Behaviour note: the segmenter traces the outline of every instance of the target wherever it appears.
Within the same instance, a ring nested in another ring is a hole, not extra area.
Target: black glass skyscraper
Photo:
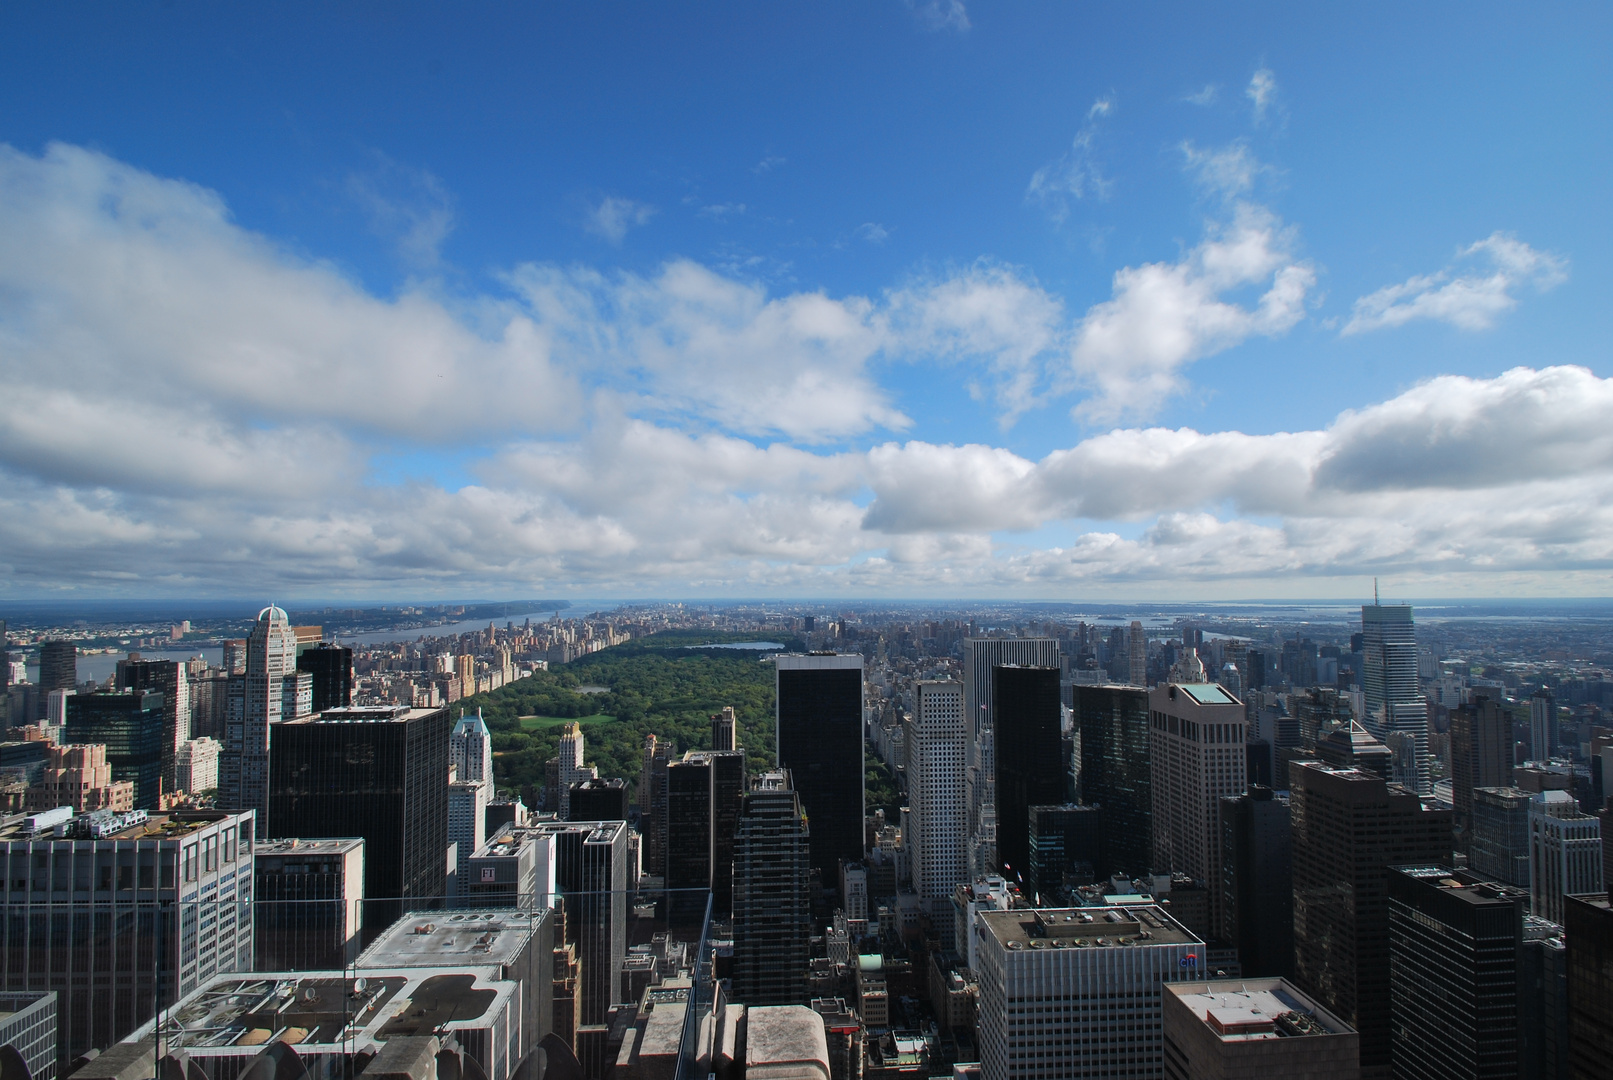
[[[1101,878],[1117,873],[1139,876],[1152,868],[1152,787],[1148,693],[1144,688],[1115,685],[1078,685],[1073,688],[1082,757],[1080,776],[1082,803],[1102,806],[1104,826]]]
[[[1291,819],[1288,798],[1264,786],[1252,786],[1246,795],[1221,798],[1222,856],[1222,939],[1236,947],[1244,975],[1261,977],[1291,976],[1293,968],[1293,920]]]
[[[1029,835],[1029,808],[1034,805],[1054,805],[1062,802],[1064,790],[1061,731],[1060,670],[1054,667],[999,666],[993,672],[993,696],[997,855],[1005,877],[1022,882],[1030,866]]]
[[[310,673],[312,677],[312,711],[318,713],[327,709],[351,705],[354,677],[352,648],[322,642],[317,645],[302,649],[296,657],[297,670]]]
[[[359,835],[365,842],[365,938],[370,941],[406,910],[441,906],[446,887],[449,741],[452,723],[447,709],[413,709],[387,706],[337,709],[315,716],[274,724],[271,729],[270,802],[274,836],[316,838]]]
[[[105,744],[113,781],[128,780],[134,782],[134,809],[157,810],[163,764],[164,718],[164,697],[159,691],[131,690],[71,695],[67,700],[66,741],[71,744]]]
[[[46,640],[40,646],[40,694],[42,698],[54,690],[75,688],[77,683],[76,666],[76,647],[72,641]]]
[[[791,772],[797,794],[810,824],[810,864],[825,886],[838,881],[840,862],[861,860],[864,848],[863,658],[857,654],[780,655],[777,659],[777,745],[779,766]]]

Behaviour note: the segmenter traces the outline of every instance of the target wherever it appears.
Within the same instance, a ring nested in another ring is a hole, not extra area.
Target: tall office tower
[[[1359,1037],[1349,1026],[1303,994],[1298,988],[1282,978],[1244,978],[1165,984],[1163,997],[1164,1077],[1168,1080],[1263,1080],[1279,1077],[1313,1080],[1360,1080]]]
[[[572,784],[598,777],[597,769],[584,765],[585,739],[581,726],[574,721],[563,726],[559,740],[558,809],[561,820],[570,820],[569,793]]]
[[[1162,996],[1164,981],[1199,978],[1205,945],[1157,905],[980,912],[975,918],[979,988],[978,1039],[983,1080],[1062,1080],[1068,1078],[1161,1077],[1163,1049]]]
[[[107,691],[74,695],[68,699],[66,739],[69,744],[104,744],[113,781],[133,781],[134,810],[158,810],[164,749],[164,701],[160,692],[132,690],[127,692]]]
[[[1056,904],[1068,884],[1076,886],[1097,882],[1101,857],[1103,814],[1101,807],[1075,804],[1034,805],[1029,808],[1028,844],[1029,856],[1023,893],[1036,904],[1046,906]]]
[[[1456,843],[1457,850],[1470,853],[1472,828],[1474,789],[1511,787],[1513,779],[1513,744],[1511,716],[1491,697],[1475,697],[1470,704],[1459,706],[1450,712],[1450,750]]]
[[[736,726],[737,720],[734,708],[730,706],[724,706],[719,713],[711,717],[713,733],[713,751],[733,751],[737,749],[736,738]]]
[[[1563,928],[1531,915],[1525,915],[1519,953],[1520,1005],[1519,1026],[1521,1077],[1525,1080],[1569,1080],[1569,1005],[1567,999],[1567,959]]]
[[[115,686],[120,690],[129,689],[160,692],[163,696],[162,714],[163,718],[161,776],[162,790],[169,792],[177,790],[176,759],[179,747],[191,738],[190,677],[184,664],[176,661],[150,661],[129,659],[117,663]]]
[[[296,635],[284,610],[272,605],[260,612],[246,642],[245,673],[232,682],[221,765],[220,800],[225,807],[254,810],[260,837],[272,835],[269,822],[270,728],[285,717],[286,678],[295,675]]]
[[[296,669],[312,676],[311,712],[321,712],[329,708],[351,706],[354,681],[353,652],[351,648],[330,643],[321,642],[300,650],[296,657]]]
[[[997,857],[1004,876],[1023,885],[1029,866],[1029,806],[1062,803],[1065,783],[1061,736],[1060,668],[1051,667],[998,666],[993,673],[994,752],[996,768],[996,797]]]
[[[455,895],[462,899],[467,885],[464,874],[466,863],[486,840],[486,810],[494,794],[491,736],[478,708],[474,715],[461,714],[450,735],[449,764],[455,778],[449,786],[448,803],[448,841],[456,845]],[[298,659],[308,656],[317,650],[307,650]]]
[[[1550,690],[1542,688],[1530,696],[1530,760],[1540,762],[1548,760],[1555,754],[1559,739],[1557,712],[1554,698]]]
[[[1388,780],[1392,779],[1392,752],[1358,723],[1352,721],[1347,725],[1337,729],[1318,740],[1315,758],[1338,769],[1359,768]],[[1279,785],[1287,785],[1289,777],[1284,775],[1277,778]]]
[[[1366,725],[1370,732],[1387,745],[1390,732],[1403,732],[1414,743],[1416,791],[1424,796],[1432,793],[1432,783],[1428,751],[1428,726],[1426,702],[1418,691],[1418,665],[1412,609],[1409,605],[1383,605],[1376,603],[1362,606],[1364,665],[1362,680]]]
[[[254,852],[254,971],[281,972],[337,969],[350,966],[359,956],[363,915],[364,842],[361,838],[291,839],[258,842]]]
[[[1530,836],[1530,884],[1531,912],[1559,925],[1563,924],[1563,897],[1570,895],[1596,894],[1604,890],[1600,823],[1598,817],[1581,812],[1576,801],[1565,791],[1549,790],[1537,793],[1530,800],[1529,832]]]
[[[1152,841],[1152,810],[1149,696],[1144,689],[1117,685],[1077,685],[1073,687],[1081,756],[1081,802],[1102,807],[1105,825],[1099,877],[1120,873],[1129,877],[1144,874],[1153,868]]]
[[[810,837],[811,865],[827,888],[838,881],[840,862],[861,860],[864,849],[864,768],[863,657],[859,654],[780,655],[776,658],[777,748],[779,767],[790,772],[796,793],[811,823]]]
[[[1148,684],[1147,675],[1147,636],[1140,621],[1135,620],[1131,623],[1128,638],[1129,662],[1128,668],[1129,674],[1128,681],[1130,685],[1147,688]]]
[[[712,814],[711,769],[709,760],[691,755],[669,764],[667,773],[668,795],[666,887],[668,891],[667,919],[675,928],[698,935],[698,928],[705,911],[712,878]]]
[[[998,868],[996,849],[995,738],[994,730],[988,726],[980,731],[977,739],[966,747],[966,760],[964,785],[967,878],[997,874]]]
[[[996,667],[1009,664],[1033,667],[1060,667],[1060,645],[1055,638],[970,638],[963,640],[964,710],[966,739],[966,768],[972,776],[968,828],[971,838],[980,832],[982,810],[993,801],[994,771],[990,761],[993,725],[991,709],[993,672]]]
[[[1574,1080],[1589,1080],[1613,1076],[1613,908],[1606,894],[1568,897],[1564,904],[1564,925],[1566,946],[1570,1064]]]
[[[794,789],[788,770],[756,776],[744,797],[734,847],[734,960],[731,998],[747,1005],[787,1005],[806,1000],[811,923],[808,883],[810,863],[810,836],[804,808]]]
[[[1246,708],[1217,684],[1167,684],[1150,691],[1153,862],[1156,872],[1185,873],[1208,891],[1210,928],[1223,926],[1222,907],[1221,799],[1241,795],[1247,788]]]
[[[39,693],[43,696],[54,690],[75,689],[77,685],[76,647],[72,641],[49,639],[42,642],[40,648],[40,664]]]
[[[1222,844],[1222,907],[1221,938],[1236,948],[1243,973],[1252,976],[1290,976],[1293,969],[1293,892],[1291,827],[1289,798],[1264,787],[1252,786],[1246,794],[1221,800]]]
[[[441,907],[446,889],[449,743],[452,723],[446,709],[412,709],[401,705],[339,709],[274,725],[270,802],[275,836],[313,839],[357,836],[365,839],[365,937],[380,933],[404,911]]]
[[[106,746],[99,744],[75,745],[51,746],[48,761],[38,782],[29,786],[25,796],[25,809],[31,812],[49,811],[61,807],[70,807],[77,813],[92,812],[103,809],[121,813],[134,809],[134,783],[128,780],[114,780],[106,755]]]
[[[667,811],[667,770],[676,752],[675,744],[652,735],[646,737],[643,765],[637,795],[643,840],[642,851],[643,873],[664,876],[666,871],[667,837],[666,833]]]
[[[620,1001],[620,973],[626,953],[628,909],[627,824],[621,821],[592,822],[543,823],[536,831],[553,839],[556,883],[566,911],[566,940],[576,948],[582,976],[578,995],[580,1025],[606,1024],[610,1006]]]
[[[949,680],[918,680],[914,685],[914,709],[906,725],[906,769],[909,813],[903,837],[909,851],[913,885],[937,927],[950,923],[951,895],[957,884],[968,879],[966,823],[963,782],[967,745],[962,682]]]
[[[1519,1061],[1519,952],[1526,897],[1520,892],[1447,867],[1436,864],[1390,868],[1388,882],[1393,1075],[1398,1080],[1446,1080],[1453,1077],[1517,1077]]]
[[[47,990],[57,993],[58,1067],[90,1049],[104,1049],[150,1020],[159,1005],[167,1007],[218,973],[251,970],[253,948],[251,909],[253,882],[250,815],[203,810],[163,814],[97,812],[74,817],[60,812],[9,819],[0,831],[0,858],[12,867],[2,892],[7,939],[0,953],[0,991]]]
[[[629,807],[625,780],[619,778],[586,780],[574,785],[571,790],[570,807],[573,821],[601,821],[628,820]]]
[[[1472,818],[1469,865],[1474,873],[1492,880],[1527,889],[1530,881],[1529,825],[1530,809],[1530,794],[1515,787],[1482,787],[1473,789],[1471,806]]]
[[[1360,1032],[1362,1076],[1368,1080],[1389,1076],[1391,1032],[1389,993],[1388,866],[1449,863],[1451,855],[1451,813],[1364,769],[1338,769],[1319,762],[1292,762],[1290,780],[1294,897],[1295,983]]]
[[[204,737],[185,741],[180,747],[176,755],[175,776],[176,790],[193,795],[218,789],[218,763],[220,744],[211,738]]]
[[[0,619],[0,699],[4,698],[11,681],[11,659],[8,649],[8,634],[5,620]]]
[[[1298,720],[1300,743],[1307,751],[1314,751],[1320,739],[1339,727],[1346,727],[1352,722],[1348,698],[1333,687],[1313,687],[1298,695],[1289,695],[1289,705]]]

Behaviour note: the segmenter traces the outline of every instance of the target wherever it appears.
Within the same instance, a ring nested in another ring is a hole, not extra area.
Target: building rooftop
[[[1247,1041],[1325,1035],[1351,1034],[1353,1029],[1333,1015],[1322,1009],[1283,978],[1167,983],[1163,988],[1179,1000],[1222,1041]]]
[[[393,1038],[484,1027],[519,991],[517,984],[500,978],[497,967],[460,966],[454,972],[375,970],[351,978],[341,971],[217,975],[165,1013],[164,1024],[171,1049],[184,1049],[193,1057],[235,1057],[275,1040],[297,1046],[302,1053],[315,1046],[357,1049]],[[151,1037],[150,1021],[122,1040],[132,1044]]]
[[[527,947],[533,933],[547,915],[547,909],[530,912],[517,910],[414,912],[397,921],[361,954],[356,965],[360,969],[383,968],[459,967],[465,965],[505,964],[514,961]]]
[[[1001,911],[986,911],[980,914],[981,923],[1002,946],[1010,951],[1071,948],[1078,949],[1124,947],[1146,945],[1201,944],[1200,940],[1155,903],[1118,906]]]
[[[1191,700],[1200,705],[1237,705],[1242,704],[1218,684],[1212,683],[1202,684],[1175,684],[1179,690],[1187,695]]]
[[[1528,900],[1528,890],[1486,880],[1469,872],[1436,865],[1422,866],[1391,866],[1395,871],[1416,879],[1424,885],[1433,886],[1449,897],[1475,906],[1483,906],[1499,904],[1511,905]]]
[[[317,724],[348,723],[378,723],[405,722],[444,712],[443,708],[413,708],[406,706],[379,705],[335,707],[313,715],[283,722],[280,726],[288,727]]]
[[[255,841],[253,850],[255,858],[282,855],[327,854],[341,854],[364,846],[363,837],[347,838],[322,838],[316,839],[290,838]]]
[[[76,814],[64,807],[51,812],[12,815],[0,820],[0,841],[47,841],[61,839],[168,840],[183,837],[234,815],[225,811],[180,811],[154,814],[143,810],[121,811],[101,810]]]

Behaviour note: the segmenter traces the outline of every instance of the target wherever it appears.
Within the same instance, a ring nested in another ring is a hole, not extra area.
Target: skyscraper
[[[1161,1077],[1163,1052],[1162,994],[1164,981],[1200,978],[1205,945],[1159,906],[1137,905],[1128,907],[987,911],[975,915],[979,985],[979,1047],[983,1080],[1062,1080],[1066,1078]]]
[[[861,860],[864,847],[863,657],[859,654],[787,654],[776,657],[777,752],[780,768],[789,771],[804,811],[810,821],[811,864],[827,888],[838,882],[840,862]]]
[[[619,778],[585,780],[573,785],[570,793],[571,821],[627,821],[629,811],[626,782]]]
[[[1148,684],[1147,675],[1147,636],[1141,622],[1134,619],[1130,625],[1128,637],[1129,665],[1129,685],[1147,688]]]
[[[1564,906],[1564,925],[1567,957],[1569,1052],[1574,1080],[1589,1080],[1608,1077],[1613,1058],[1613,908],[1606,893],[1566,898]]]
[[[1499,882],[1528,889],[1530,881],[1530,794],[1515,787],[1482,787],[1473,789],[1471,803],[1471,837],[1469,849],[1469,864],[1474,873]]]
[[[276,836],[305,838],[362,837],[365,842],[365,933],[368,941],[405,911],[441,907],[446,887],[449,747],[452,723],[446,709],[412,709],[398,705],[331,709],[320,715],[277,723],[273,730],[270,806]]]
[[[176,759],[179,747],[191,738],[191,710],[188,673],[184,664],[176,661],[150,661],[129,659],[118,662],[115,683],[119,690],[131,689],[156,691],[163,695],[162,715],[163,719],[161,777],[162,790],[170,792],[176,790]]]
[[[493,793],[491,737],[479,710],[473,715],[461,715],[450,735],[449,758],[455,779],[449,786],[448,805],[448,842],[456,844],[456,893],[462,896],[466,885],[462,874],[466,863],[485,841],[485,812]]]
[[[1222,845],[1222,909],[1221,938],[1236,948],[1243,973],[1252,976],[1291,976],[1293,969],[1293,886],[1290,806],[1287,796],[1264,787],[1251,787],[1247,794],[1221,799]]]
[[[556,864],[555,878],[566,910],[566,940],[576,948],[583,982],[578,994],[580,1024],[591,1025],[606,1024],[611,1005],[620,1001],[621,967],[626,954],[628,905],[627,824],[620,821],[541,824],[536,830],[553,838]]]
[[[1101,864],[1102,809],[1098,807],[1075,804],[1056,805],[1034,805],[1029,808],[1028,857],[1024,894],[1041,907],[1058,904],[1068,874],[1076,886],[1098,881],[1098,868]]]
[[[269,821],[270,729],[286,716],[286,677],[296,677],[295,658],[296,635],[284,610],[272,605],[261,610],[246,643],[245,674],[232,679],[223,750],[220,761],[220,803],[227,808],[254,810],[259,837],[273,835]],[[294,686],[293,709],[297,699]]]
[[[1389,1076],[1391,1039],[1388,904],[1388,866],[1404,864],[1448,864],[1451,854],[1451,813],[1419,798],[1416,794],[1361,769],[1341,769],[1313,761],[1295,761],[1290,765],[1296,984],[1360,1032],[1362,1077],[1368,1080]]]
[[[69,690],[77,687],[76,658],[76,647],[71,641],[47,639],[40,645],[40,668],[39,693],[42,697],[54,690]]]
[[[1510,787],[1513,780],[1513,745],[1511,716],[1494,699],[1480,696],[1470,703],[1451,710],[1449,727],[1453,801],[1457,850],[1470,852],[1472,826],[1474,788]]]
[[[810,843],[808,823],[787,771],[756,776],[743,800],[734,849],[734,958],[732,998],[747,1005],[789,1005],[805,1000],[811,926],[808,880]]]
[[[1559,925],[1563,924],[1563,900],[1564,896],[1594,894],[1604,891],[1600,823],[1598,817],[1581,812],[1577,803],[1566,791],[1549,790],[1534,794],[1530,801],[1530,882],[1531,912]]]
[[[675,745],[652,734],[646,737],[642,771],[636,795],[639,808],[642,834],[642,867],[645,874],[665,876],[666,871],[667,843],[666,829],[667,817],[667,770],[676,752]]]
[[[1438,864],[1391,867],[1388,878],[1393,1076],[1398,1080],[1446,1080],[1453,1077],[1514,1077],[1518,1076],[1519,996],[1518,952],[1522,933],[1524,898],[1520,892]]]
[[[1282,1078],[1313,1080],[1360,1080],[1358,1034],[1283,978],[1241,979],[1166,983],[1163,994],[1164,1080],[1264,1080]]]
[[[968,879],[963,776],[967,746],[962,682],[947,680],[921,680],[915,683],[914,711],[907,723],[906,744],[909,817],[904,839],[909,850],[913,885],[938,927],[950,922],[951,895],[957,884]]]
[[[353,652],[351,648],[321,641],[315,645],[303,647],[296,655],[297,670],[309,673],[312,678],[312,693],[311,712],[321,712],[330,708],[351,706],[354,679]]]
[[[104,744],[113,781],[133,781],[133,807],[138,810],[154,811],[158,809],[164,751],[164,719],[162,694],[157,691],[131,690],[76,694],[67,699],[66,741],[70,744]]]
[[[992,713],[994,668],[1001,666],[1059,667],[1061,646],[1055,638],[969,638],[964,639],[964,716],[966,736],[965,787],[967,802],[966,842],[980,857],[971,869],[975,874],[995,871],[998,861],[995,855],[995,800],[994,723]]]
[[[1208,892],[1210,928],[1222,927],[1221,799],[1240,795],[1246,790],[1246,714],[1244,706],[1217,684],[1164,684],[1149,693],[1151,740],[1153,861],[1156,872],[1185,873]]]
[[[733,707],[725,706],[711,718],[713,731],[713,751],[732,751],[736,749],[736,715]]]
[[[1057,667],[1000,666],[994,669],[992,703],[996,781],[997,857],[1004,876],[1022,883],[1029,868],[1029,808],[1033,805],[1051,805],[1063,802],[1064,784],[1061,733],[1060,672]]]
[[[1428,752],[1427,705],[1418,690],[1418,665],[1412,609],[1409,605],[1384,605],[1376,603],[1362,606],[1364,665],[1362,680],[1367,729],[1388,746],[1390,732],[1400,732],[1409,737],[1414,748],[1415,791],[1423,795],[1431,794],[1432,786]]]
[[[1555,755],[1559,738],[1557,712],[1553,695],[1549,689],[1542,688],[1530,696],[1530,760],[1543,762]]]
[[[1077,685],[1073,688],[1082,759],[1080,777],[1082,803],[1102,806],[1104,821],[1101,878],[1117,873],[1140,875],[1153,868],[1152,841],[1152,797],[1149,704],[1148,692],[1140,688],[1115,685]]]
[[[574,721],[563,725],[559,740],[558,807],[561,820],[570,820],[569,796],[571,784],[597,777],[597,770],[584,764],[585,739],[581,725]]]

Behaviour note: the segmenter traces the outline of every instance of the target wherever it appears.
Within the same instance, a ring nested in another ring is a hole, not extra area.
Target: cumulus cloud
[[[1517,293],[1527,286],[1544,293],[1567,280],[1568,260],[1561,256],[1537,250],[1510,235],[1499,231],[1459,251],[1454,263],[1433,274],[1415,276],[1400,284],[1388,286],[1357,300],[1342,333],[1346,336],[1423,319],[1442,321],[1465,330],[1485,330],[1493,326],[1497,318],[1517,305]]]
[[[1104,176],[1095,160],[1093,150],[1099,121],[1111,114],[1115,107],[1114,95],[1098,98],[1088,110],[1085,122],[1074,138],[1070,149],[1059,158],[1037,169],[1027,185],[1025,200],[1040,205],[1055,223],[1062,224],[1071,214],[1071,200],[1083,200],[1089,194],[1099,199],[1106,199],[1112,190],[1113,182]]]
[[[1046,397],[1050,367],[1101,348],[1117,369],[1142,354],[1157,371],[1242,334],[1270,332],[1294,315],[1291,299],[1267,299],[1297,262],[1280,222],[1244,206],[1180,261],[1127,270],[1112,299],[1075,320],[1023,270],[984,262],[913,280],[872,298],[781,293],[681,260],[637,276],[532,264],[508,273],[504,293],[454,302],[420,289],[378,300],[328,265],[293,256],[233,223],[218,196],[71,147],[33,156],[0,149],[0,594],[74,588],[169,594],[458,595],[537,591],[678,595],[827,594],[1060,595],[1140,590],[1267,592],[1271,582],[1386,573],[1427,579],[1586,582],[1601,589],[1613,564],[1613,435],[1603,435],[1613,383],[1581,368],[1515,369],[1493,379],[1438,378],[1316,430],[1262,435],[1129,426],[1097,434],[1035,460],[988,442],[887,441],[908,421],[878,381],[879,365],[913,360],[979,369],[982,391],[1006,416]],[[374,455],[446,446],[458,454],[469,482],[382,481],[369,468]],[[1166,323],[1164,346],[1120,325],[1142,311]],[[1199,312],[1164,318],[1172,302]]]
[[[1126,415],[1147,415],[1184,387],[1180,372],[1187,364],[1256,336],[1278,336],[1288,331],[1303,317],[1306,297],[1316,282],[1315,267],[1294,255],[1295,237],[1269,210],[1242,202],[1228,224],[1211,224],[1207,238],[1180,261],[1123,268],[1114,275],[1112,298],[1091,308],[1077,329],[1071,357],[1074,374],[1095,393],[1075,409],[1078,417],[1100,421]],[[1254,286],[1263,290],[1250,307],[1227,299],[1228,293]]]
[[[926,29],[936,32],[968,33],[971,27],[965,3],[961,0],[905,0],[906,6]]]
[[[613,196],[606,196],[586,214],[584,224],[587,230],[603,238],[613,245],[620,245],[630,229],[647,224],[657,211],[653,206],[630,199]]]

